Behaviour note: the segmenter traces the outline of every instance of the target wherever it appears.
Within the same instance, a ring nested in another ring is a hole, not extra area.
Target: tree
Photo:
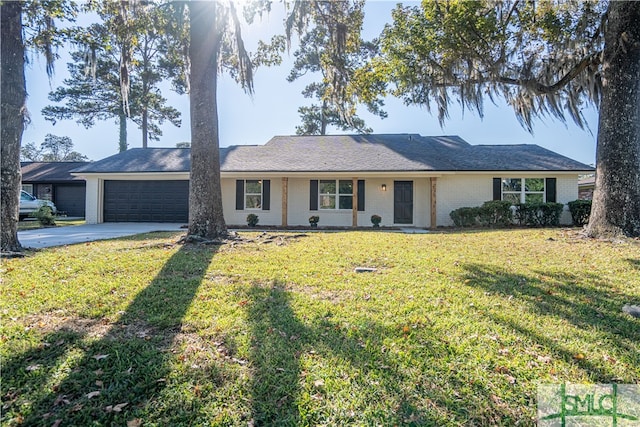
[[[59,46],[72,29],[60,30],[55,26],[55,19],[59,17],[66,19],[73,20],[77,13],[76,5],[62,0],[43,3],[37,2],[20,2],[6,1],[0,2],[0,18],[1,98],[0,184],[0,251],[5,252],[20,252],[22,248],[17,235],[17,231],[21,177],[20,168],[20,148],[26,113],[26,84],[24,75],[25,55],[27,50],[43,53],[47,64],[47,73],[50,77],[53,72],[53,62],[56,58],[54,47]],[[23,32],[27,36],[23,40]]]
[[[598,135],[596,192],[588,233],[595,237],[618,235],[640,236],[640,97],[637,85],[640,62],[640,2],[588,2],[452,1],[444,2],[424,0],[421,7],[397,7],[393,13],[394,24],[386,26],[381,37],[381,55],[357,72],[355,83],[364,98],[388,93],[401,97],[407,103],[430,107],[434,102],[441,125],[446,120],[451,99],[457,99],[463,107],[475,110],[482,116],[483,98],[503,97],[513,109],[522,126],[533,132],[533,119],[550,116],[563,121],[570,116],[580,127],[585,126],[581,110],[587,103],[600,108],[600,126]]]
[[[188,235],[206,238],[216,238],[228,234],[223,216],[220,171],[218,115],[217,110],[217,75],[226,60],[234,63],[235,75],[247,93],[253,92],[253,67],[248,53],[245,49],[241,34],[240,22],[233,3],[194,1],[189,3],[189,23],[190,27],[189,50],[190,74],[191,154],[189,210],[189,228]]]
[[[58,120],[75,118],[88,129],[98,121],[116,118],[120,125],[119,151],[127,150],[127,118],[132,119],[142,130],[142,147],[147,148],[149,139],[158,141],[162,133],[160,126],[166,120],[177,126],[181,125],[180,112],[174,108],[166,105],[167,100],[159,93],[158,84],[170,75],[175,64],[165,59],[160,51],[163,44],[165,19],[162,9],[148,6],[136,8],[135,25],[126,26],[127,31],[136,32],[135,37],[127,36],[117,27],[120,21],[114,18],[111,8],[114,2],[107,2],[98,8],[104,23],[93,25],[81,35],[81,43],[85,48],[72,53],[73,62],[68,64],[70,78],[64,80],[64,84],[48,96],[54,102],[66,102],[66,104],[48,106],[43,109],[43,116],[54,123]],[[120,62],[127,45],[131,50],[127,95],[128,115],[123,100],[120,78],[121,71]],[[92,73],[87,73],[87,52],[91,52]],[[135,41],[124,42],[130,38]]]
[[[356,114],[357,97],[346,100],[345,105],[334,105],[329,98],[332,83],[327,80],[327,74],[323,66],[323,61],[327,61],[327,47],[331,43],[326,26],[318,25],[306,33],[301,39],[298,50],[294,53],[295,59],[293,67],[287,79],[290,83],[309,73],[321,73],[322,82],[314,82],[307,85],[302,93],[305,98],[315,98],[320,103],[298,108],[303,124],[296,127],[296,133],[300,135],[326,135],[328,126],[332,126],[344,131],[352,130],[361,133],[369,133],[373,130],[367,127],[365,121]],[[376,44],[364,42],[360,39],[359,32],[353,32],[342,59],[347,72],[351,74],[376,52]],[[345,22],[348,28],[361,28],[363,15],[361,10],[364,2],[358,2],[346,10]],[[370,112],[384,118],[388,115],[381,109],[383,102],[377,98],[366,103],[366,107]]]
[[[24,125],[26,105],[26,90],[24,72],[24,46],[22,36],[22,2],[2,2],[0,6],[1,82],[1,147],[0,158],[1,163],[0,201],[2,208],[0,229],[1,245],[2,252],[20,252],[22,248],[17,237],[17,228],[19,208],[19,195],[21,178],[19,161],[20,155],[20,146]]]
[[[38,148],[33,142],[29,143],[22,147],[21,152],[22,159],[29,161],[58,162],[64,162],[87,161],[87,157],[73,150],[74,145],[70,137],[61,137],[51,134],[47,134],[43,143]]]

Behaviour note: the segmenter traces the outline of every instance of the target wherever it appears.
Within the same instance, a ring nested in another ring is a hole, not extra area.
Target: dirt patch
[[[56,313],[44,313],[46,314],[31,315],[19,320],[26,328],[35,329],[46,335],[62,331],[73,332],[86,338],[95,339],[102,339],[106,338],[117,339],[124,339],[136,337],[145,339],[156,334],[156,330],[148,325],[144,322],[135,322],[126,324],[114,322],[107,318],[97,319],[84,318],[75,316],[66,316]]]

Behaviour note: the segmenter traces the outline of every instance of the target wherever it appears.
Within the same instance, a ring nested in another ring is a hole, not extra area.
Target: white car
[[[20,197],[19,210],[19,215],[20,219],[26,218],[31,214],[43,206],[47,206],[51,208],[53,214],[57,214],[57,209],[54,203],[50,201],[46,200],[42,200],[38,199],[22,189]]]

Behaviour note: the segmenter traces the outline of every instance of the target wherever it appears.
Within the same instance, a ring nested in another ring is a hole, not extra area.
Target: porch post
[[[430,180],[431,187],[430,196],[430,229],[436,229],[437,225],[437,177],[431,177]]]
[[[281,213],[282,217],[281,222],[283,227],[288,227],[288,177],[282,177],[282,211]]]
[[[358,224],[358,177],[353,177],[352,180],[353,195],[352,198],[352,226],[357,228]]]

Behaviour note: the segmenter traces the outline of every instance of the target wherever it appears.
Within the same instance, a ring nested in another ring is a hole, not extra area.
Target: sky
[[[441,128],[436,116],[417,106],[407,106],[399,99],[387,98],[384,105],[389,117],[381,119],[368,113],[364,107],[357,112],[376,133],[415,133],[427,136],[444,135],[458,135],[472,145],[513,144],[536,144],[589,165],[594,165],[598,117],[595,108],[583,111],[590,131],[581,129],[570,121],[565,124],[551,118],[536,121],[533,135],[522,128],[510,107],[500,102],[496,106],[486,99],[483,120],[474,111],[463,110],[454,104],[450,110],[450,119]],[[219,77],[218,96],[220,146],[243,145],[263,145],[276,135],[293,135],[300,122],[298,107],[311,104],[311,99],[305,99],[301,93],[305,85],[320,76],[309,76],[290,84],[286,79],[292,67],[295,43],[289,54],[285,54],[283,64],[277,67],[257,69],[255,73],[255,93],[249,97],[227,74]],[[55,126],[42,118],[41,109],[51,104],[47,97],[68,76],[66,64],[69,60],[68,53],[63,49],[57,51],[61,57],[55,64],[55,75],[50,81],[46,76],[44,58],[32,57],[26,69],[28,99],[27,104],[31,120],[23,135],[23,145],[31,142],[40,145],[47,134],[71,137],[76,151],[95,161],[118,153],[119,126],[115,120],[104,121],[88,129],[72,120],[59,121]],[[175,147],[177,143],[190,141],[188,95],[176,95],[167,85],[162,88],[162,93],[172,106],[182,112],[182,126],[178,128],[169,123],[162,125],[163,135],[159,141],[149,141],[149,147]],[[371,39],[378,36],[386,23],[391,23],[391,12],[397,1],[368,1],[365,7],[363,39]],[[283,32],[282,13],[276,6],[271,14],[243,30],[243,36],[249,50],[261,39],[269,39],[272,34]],[[129,148],[142,147],[142,133],[133,122],[129,121],[128,128]],[[332,134],[343,133],[331,129]]]

